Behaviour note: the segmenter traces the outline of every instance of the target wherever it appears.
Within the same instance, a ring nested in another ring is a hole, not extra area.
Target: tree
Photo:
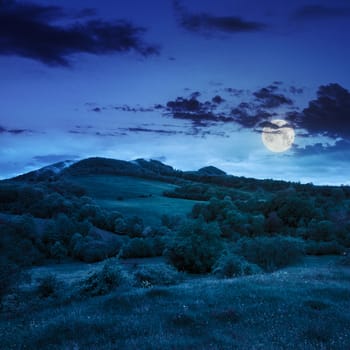
[[[217,223],[216,222],[206,223],[202,220],[188,220],[182,223],[174,237],[167,248],[166,254],[171,263],[179,270],[195,273],[206,273],[211,271],[213,265],[222,251],[221,232]]]
[[[67,256],[67,250],[60,242],[56,241],[54,245],[51,247],[50,252],[51,257],[55,258],[59,262],[65,257]]]

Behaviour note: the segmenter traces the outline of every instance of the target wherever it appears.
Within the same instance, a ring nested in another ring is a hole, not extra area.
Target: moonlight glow
[[[295,134],[294,129],[288,125],[288,124],[285,120],[277,119],[271,121],[271,124],[275,125],[275,127],[269,126],[263,128],[262,137],[262,141],[266,147],[268,149],[273,152],[279,152],[277,153],[283,152],[289,149],[294,142]]]

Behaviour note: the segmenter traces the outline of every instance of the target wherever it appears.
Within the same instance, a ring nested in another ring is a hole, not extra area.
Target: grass
[[[95,199],[99,205],[109,210],[121,212],[124,215],[135,215],[141,217],[146,224],[152,225],[159,224],[160,219],[163,214],[172,215],[176,214],[184,216],[191,211],[192,207],[197,201],[164,197],[162,192],[172,190],[177,186],[163,182],[125,176],[92,175],[94,176],[88,176],[73,178],[73,180],[87,191],[87,195]]]
[[[3,311],[0,315],[0,332],[2,336],[1,349],[141,349],[316,349],[350,349],[350,300],[349,296],[350,284],[349,278],[341,281],[333,275],[350,276],[349,267],[339,267],[325,257],[315,259],[306,259],[304,263],[269,274],[262,274],[222,280],[213,276],[195,277],[188,276],[177,284],[169,286],[151,286],[150,288],[128,287],[117,289],[109,294],[80,300],[79,295],[69,303],[61,303],[39,298],[33,295],[22,313],[10,315]],[[48,272],[54,273],[54,267]],[[323,278],[313,278],[318,275]]]

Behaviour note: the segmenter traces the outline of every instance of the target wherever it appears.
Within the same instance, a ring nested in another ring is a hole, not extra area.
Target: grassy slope
[[[321,257],[323,258],[307,258],[303,264],[272,273],[224,280],[218,280],[213,277],[187,278],[184,282],[174,286],[164,287],[140,288],[124,287],[106,296],[54,305],[53,301],[32,301],[31,307],[23,305],[17,310],[17,314],[8,315],[10,323],[3,314],[0,319],[0,332],[2,336],[2,349],[129,349],[297,349],[350,349],[350,343],[350,271],[349,267],[341,267],[336,264],[337,258]],[[56,267],[52,266],[50,271],[55,272]]]
[[[191,211],[192,207],[197,201],[163,197],[163,191],[175,189],[175,185],[163,182],[125,176],[101,175],[91,175],[87,176],[74,177],[73,180],[87,191],[87,195],[95,199],[99,205],[110,210],[118,211],[125,215],[135,215],[141,217],[146,224],[154,225],[158,225],[160,218],[163,214],[174,215],[185,215]]]

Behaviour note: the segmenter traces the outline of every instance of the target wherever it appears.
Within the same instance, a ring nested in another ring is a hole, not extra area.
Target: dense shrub
[[[54,274],[49,274],[40,278],[38,281],[37,292],[40,297],[45,298],[52,296],[57,296],[60,288],[62,284],[57,278]]]
[[[6,260],[14,264],[25,266],[36,264],[42,261],[43,255],[39,249],[41,248],[41,240],[38,235],[34,221],[30,216],[22,216],[22,217],[9,219],[4,223],[0,223],[0,255]]]
[[[133,238],[123,245],[122,250],[121,248],[120,256],[123,258],[139,258],[150,257],[154,256],[154,251],[152,241],[151,239],[135,238]]]
[[[125,218],[121,217],[117,217],[114,223],[114,232],[119,234],[131,236],[129,237],[138,237],[142,236],[142,231],[143,233],[144,227],[143,220],[140,218],[136,216],[131,216],[133,217]]]
[[[247,262],[243,257],[230,253],[225,253],[218,259],[213,268],[213,273],[221,277],[231,278],[245,275],[249,275],[259,273],[262,271],[260,267],[255,264]]]
[[[179,272],[169,265],[165,264],[153,264],[151,265],[144,265],[139,268],[135,271],[134,276],[138,285],[142,286],[163,285],[169,285],[177,283],[181,280],[182,276]]]
[[[313,219],[309,224],[306,231],[305,232],[304,238],[313,240],[318,241],[331,241],[335,238],[334,233],[334,224],[330,221],[326,220],[318,221]]]
[[[127,276],[121,267],[117,258],[113,259],[109,259],[104,265],[102,269],[98,271],[93,273],[82,282],[81,287],[81,291],[86,295],[90,296],[94,296],[103,295],[108,293],[117,287],[128,281],[127,280]]]
[[[336,241],[324,242],[311,241],[307,241],[305,246],[305,250],[306,254],[311,255],[337,255],[341,254],[345,251],[345,247],[341,245],[337,242]]]
[[[20,270],[18,266],[8,261],[2,257],[0,259],[0,309],[1,307],[1,303],[3,298],[11,289],[14,284],[18,279],[20,275]]]
[[[66,257],[68,252],[64,245],[63,244],[59,242],[55,242],[55,244],[51,246],[50,252],[50,256],[55,259],[59,262]]]
[[[149,238],[135,238],[131,239],[124,244],[121,249],[119,256],[123,258],[143,258],[148,257],[161,256],[163,252],[165,244],[163,239],[159,237],[153,237]]]
[[[256,264],[267,271],[272,271],[286,266],[296,262],[304,255],[304,249],[303,242],[297,238],[277,236],[275,237],[259,237],[252,239],[243,239],[239,241],[236,247],[236,253],[246,258],[250,262]]]
[[[116,256],[118,254],[123,243],[119,237],[115,237],[107,241],[104,241],[100,239],[95,239],[90,236],[84,237],[74,234],[74,241],[72,238],[71,247],[73,257],[77,258],[82,261],[91,263],[101,261],[107,259],[107,258]]]
[[[171,241],[169,243],[166,254],[171,263],[178,269],[182,271],[186,271],[194,273],[203,273],[210,272],[214,263],[220,254],[222,249],[221,232],[216,222],[210,223],[206,223],[200,220],[187,220],[181,225]]]

